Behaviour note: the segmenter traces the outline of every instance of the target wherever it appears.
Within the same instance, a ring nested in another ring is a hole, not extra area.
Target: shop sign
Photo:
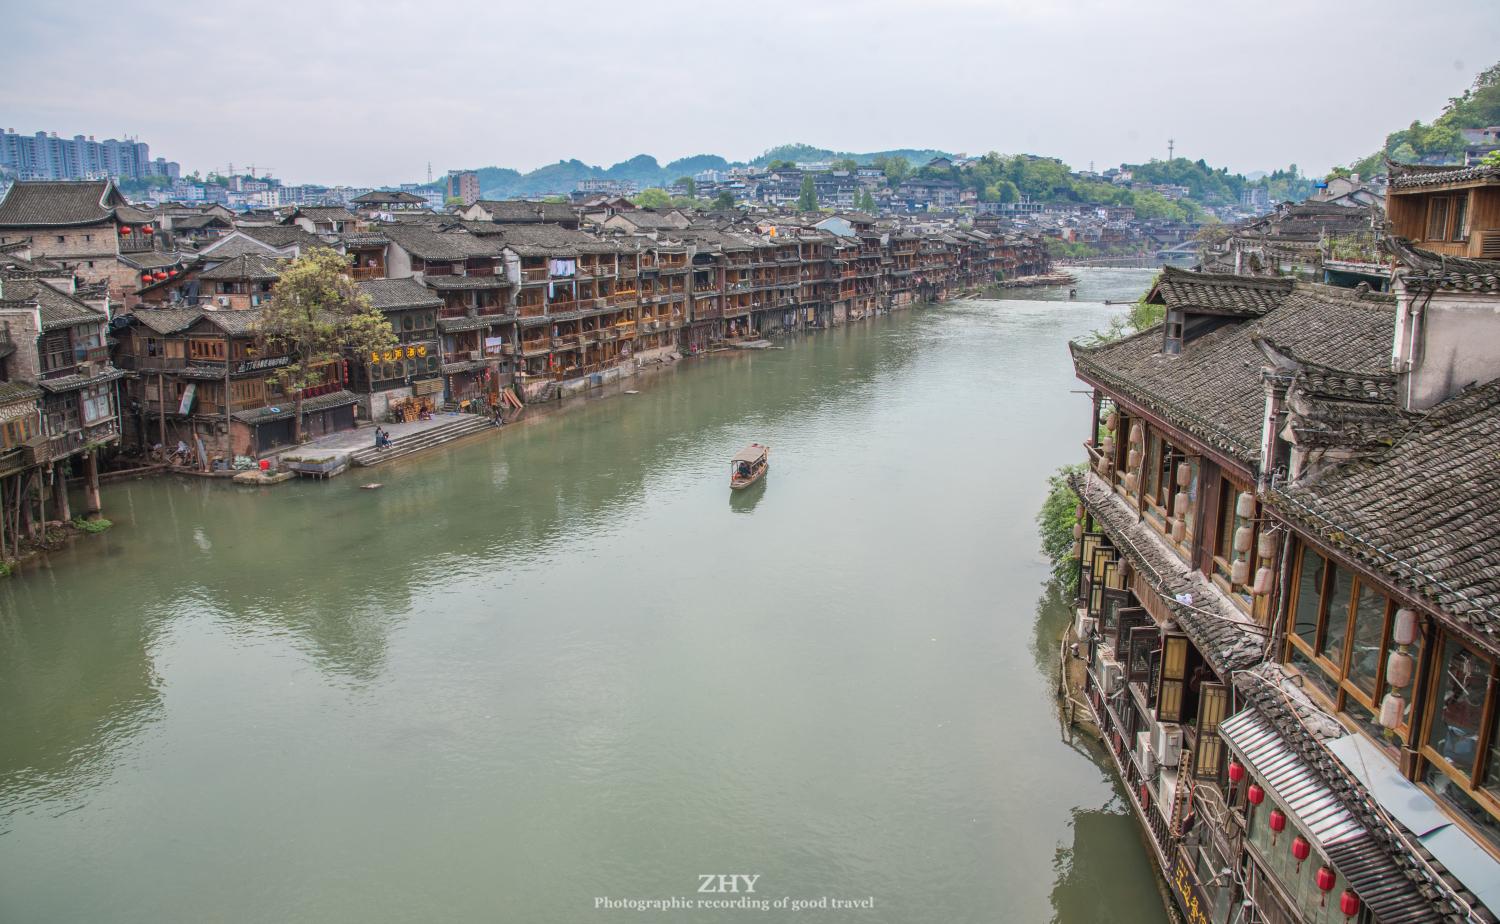
[[[1211,907],[1199,887],[1193,867],[1186,859],[1185,852],[1179,849],[1176,853],[1174,869],[1171,878],[1172,886],[1184,915],[1187,924],[1210,924],[1209,911]]]

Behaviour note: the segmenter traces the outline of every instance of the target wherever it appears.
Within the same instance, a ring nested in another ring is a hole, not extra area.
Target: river
[[[1052,693],[1064,607],[1047,594],[1033,519],[1052,469],[1080,458],[1090,408],[1071,372],[1065,341],[1108,323],[1106,300],[1137,297],[1151,271],[1084,269],[1075,303],[1027,295],[905,312],[786,342],[781,349],[689,360],[619,396],[373,470],[383,489],[359,490],[371,473],[258,489],[176,478],[107,486],[103,505],[116,527],[0,584],[0,922],[785,920],[789,912],[612,910],[597,899],[873,899],[873,909],[819,912],[846,921],[1162,922],[1161,900],[1124,800],[1088,743],[1061,729]],[[763,485],[731,497],[727,459],[750,440],[774,447]],[[705,874],[757,875],[753,894],[698,894]]]

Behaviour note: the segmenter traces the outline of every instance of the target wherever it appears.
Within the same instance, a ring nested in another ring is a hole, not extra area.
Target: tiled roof
[[[253,237],[237,235],[229,235],[199,252],[201,257],[207,261],[224,260],[250,253],[268,255],[280,255],[276,248]],[[247,229],[240,229],[242,233]]]
[[[372,204],[395,203],[408,204],[420,204],[425,203],[425,199],[405,191],[375,190],[356,197],[351,201],[361,205]]]
[[[208,281],[233,281],[246,280],[263,281],[279,279],[281,260],[272,256],[251,253],[247,253],[223,262],[198,274],[199,278]]]
[[[1263,315],[1280,305],[1292,288],[1292,280],[1267,279],[1193,272],[1167,265],[1163,267],[1162,274],[1150,298],[1152,302],[1164,303],[1168,308],[1185,310],[1190,312],[1247,317]]]
[[[491,215],[493,221],[504,223],[525,223],[572,222],[577,220],[577,215],[571,206],[563,203],[540,202],[521,200],[478,200],[475,204]]]
[[[259,307],[246,309],[203,310],[201,320],[210,324],[231,335],[245,336],[255,333],[262,313]]]
[[[130,314],[139,324],[159,334],[169,334],[184,331],[200,318],[204,312],[197,308],[160,308],[156,309],[139,307]]]
[[[1391,237],[1384,242],[1386,248],[1405,269],[1401,274],[1403,283],[1410,288],[1492,292],[1500,291],[1500,260],[1463,258],[1439,254],[1416,247],[1407,239]]]
[[[1394,190],[1415,189],[1432,186],[1479,181],[1500,182],[1500,167],[1472,166],[1434,166],[1401,164],[1389,161],[1389,187]]]
[[[109,180],[94,181],[16,181],[0,204],[0,227],[61,226],[96,224],[112,220],[117,209],[127,203]]]
[[[28,382],[0,382],[0,404],[9,404],[24,400],[36,398],[40,393],[38,389]]]
[[[1139,403],[1207,443],[1249,464],[1258,458],[1264,403],[1261,369],[1267,363],[1256,344],[1256,336],[1272,339],[1308,362],[1356,372],[1386,369],[1394,335],[1395,307],[1393,298],[1298,282],[1275,308],[1258,317],[1232,321],[1190,340],[1179,355],[1163,354],[1161,326],[1122,340],[1094,347],[1070,344],[1078,374]],[[1244,278],[1246,288],[1255,289],[1264,281]],[[1246,296],[1246,304],[1263,295]]]
[[[385,311],[430,307],[434,308],[441,307],[443,303],[433,292],[410,278],[399,279],[378,279],[363,281],[357,284],[360,290],[370,297],[373,307],[378,310]]]
[[[7,278],[0,282],[0,301],[36,304],[40,312],[42,329],[49,330],[85,323],[103,323],[106,319],[105,314],[93,308],[76,298],[57,289],[48,283],[37,279]]]
[[[383,231],[391,241],[411,254],[424,260],[461,261],[474,257],[494,257],[499,255],[499,248],[492,238],[481,238],[463,231],[452,231],[442,232],[415,224],[388,224],[383,226]]]
[[[1310,483],[1293,485],[1271,495],[1278,512],[1392,580],[1398,586],[1476,632],[1500,642],[1500,514],[1488,499],[1500,477],[1500,379],[1438,404],[1382,454],[1330,471]]]
[[[242,233],[278,249],[284,249],[295,246],[302,252],[315,247],[328,246],[322,239],[295,225],[272,225],[268,226],[248,226],[238,228]]]
[[[236,412],[232,414],[235,419],[248,424],[255,425],[279,420],[292,418],[296,412],[295,399],[287,399],[284,404]],[[350,391],[342,390],[327,394],[305,399],[302,408],[303,415],[356,403],[359,398]]]
[[[554,224],[512,224],[505,226],[498,239],[506,247],[526,256],[565,256],[583,252],[592,253],[613,253],[619,249],[619,244],[613,240],[600,238],[583,232],[566,229]]]
[[[1177,618],[1178,623],[1221,676],[1257,663],[1264,657],[1265,631],[1238,611],[1200,572],[1190,570],[1112,489],[1092,472],[1070,478],[1070,484],[1088,509],[1105,528],[1116,548],[1124,554]],[[1190,597],[1191,605],[1178,601]]]
[[[359,217],[340,206],[304,206],[298,208],[285,222],[290,225],[296,217],[301,216],[309,218],[315,221],[336,221],[353,223],[359,221]]]
[[[92,375],[77,374],[39,380],[37,384],[43,389],[52,393],[61,393],[75,390],[90,385],[95,385],[117,380],[125,377],[125,372],[114,368],[110,368],[105,371]]]
[[[433,289],[441,291],[466,291],[505,288],[511,284],[506,275],[480,275],[468,276],[446,275],[424,275],[424,282]]]

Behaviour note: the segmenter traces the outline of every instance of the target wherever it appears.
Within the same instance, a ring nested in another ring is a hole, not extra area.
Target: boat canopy
[[[766,455],[767,447],[756,444],[751,444],[739,452],[731,459],[731,463],[738,463],[743,462],[752,464],[758,462]]]

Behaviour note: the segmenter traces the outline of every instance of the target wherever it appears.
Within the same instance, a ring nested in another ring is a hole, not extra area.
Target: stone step
[[[351,453],[350,458],[355,465],[371,466],[415,453],[474,433],[494,428],[489,418],[478,415],[461,415],[458,419],[394,440],[384,451],[370,447]]]

